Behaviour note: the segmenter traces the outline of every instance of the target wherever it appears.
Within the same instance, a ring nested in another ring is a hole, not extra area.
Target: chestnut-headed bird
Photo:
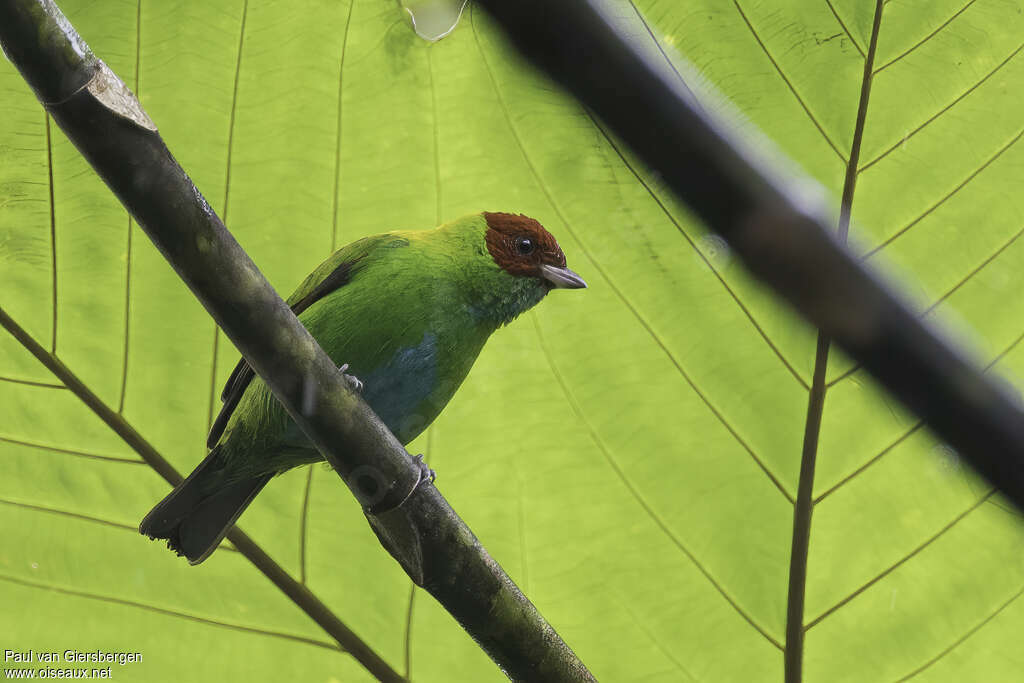
[[[559,242],[538,222],[520,214],[479,212],[425,231],[395,231],[360,239],[338,250],[307,277],[287,302],[330,358],[362,386],[363,398],[403,445],[413,440],[436,418],[461,384],[490,335],[539,302],[553,288],[585,288],[585,281],[567,267]],[[196,565],[208,557],[247,506],[273,476],[296,466],[321,461],[322,457],[243,358],[235,368],[222,393],[223,406],[208,435],[209,454],[196,469],[143,519],[139,531],[151,538],[167,539],[169,547]]]

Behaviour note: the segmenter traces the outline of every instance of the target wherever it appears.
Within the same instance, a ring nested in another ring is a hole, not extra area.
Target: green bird
[[[481,212],[423,231],[395,231],[363,238],[338,250],[310,274],[286,302],[320,345],[363,394],[364,399],[403,445],[413,440],[437,417],[462,383],[490,335],[538,303],[553,288],[586,288],[583,278],[567,268],[565,257],[556,239],[538,221],[519,214]],[[167,539],[169,547],[196,565],[209,556],[244,510],[274,475],[323,458],[243,358],[230,376],[222,393],[223,405],[208,437],[209,454],[200,465],[141,521],[140,532],[152,538]]]

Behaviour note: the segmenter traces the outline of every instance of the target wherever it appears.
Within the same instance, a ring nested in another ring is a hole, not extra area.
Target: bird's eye
[[[534,250],[534,244],[531,239],[524,237],[518,237],[515,241],[516,248],[519,254],[524,255],[530,255]]]

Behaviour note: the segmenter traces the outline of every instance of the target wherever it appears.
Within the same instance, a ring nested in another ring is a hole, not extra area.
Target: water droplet
[[[409,14],[413,30],[422,38],[431,42],[439,41],[450,33],[459,22],[468,0],[402,0],[402,6]]]
[[[731,250],[724,238],[717,234],[706,234],[699,241],[697,246],[699,251],[716,270],[720,271],[727,267],[731,259]]]
[[[30,567],[34,570],[38,570],[39,567],[38,563],[34,562],[32,562],[31,564],[30,562]]]
[[[962,468],[962,461],[957,451],[951,446],[944,443],[936,444],[931,450],[931,454],[937,461],[937,468],[944,473],[952,475],[960,472]]]
[[[900,152],[905,151],[907,144],[912,132],[910,129],[904,130],[904,135],[901,140],[899,144],[899,148]]]

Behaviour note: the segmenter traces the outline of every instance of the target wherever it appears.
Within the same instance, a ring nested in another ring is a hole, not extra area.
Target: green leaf
[[[782,680],[791,573],[806,575],[802,674],[806,680],[1010,680],[1023,664],[1015,648],[1024,622],[1024,530],[1018,514],[838,351],[816,364],[816,334],[755,283],[598,121],[519,61],[481,10],[469,5],[454,32],[434,44],[416,36],[400,3],[360,0],[293,5],[248,0],[74,2],[61,6],[94,50],[136,91],[174,153],[274,285],[286,294],[333,248],[379,230],[431,226],[474,210],[515,210],[539,218],[561,241],[571,266],[592,285],[583,294],[558,292],[493,338],[452,404],[412,450],[426,452],[445,496],[600,680]],[[5,649],[140,651],[144,660],[113,671],[132,680],[368,680],[372,677],[237,551],[224,547],[195,569],[134,531],[168,486],[121,437],[129,425],[182,473],[198,464],[217,394],[238,355],[42,109],[9,64],[0,61],[0,306],[50,359],[59,359],[92,397],[86,403],[12,336],[0,333],[0,598],[11,617],[0,622]],[[614,1],[611,13],[710,111],[728,114],[742,130],[761,129],[838,203],[845,192],[852,208],[851,247],[896,280],[908,300],[1008,382],[1021,386],[1024,259],[1023,145],[1024,5],[1018,0],[889,0],[875,28],[875,4],[850,0]],[[261,546],[399,673],[417,680],[501,680],[501,673],[428,595],[418,592],[375,539],[335,474],[318,466],[290,472],[270,484],[240,522]],[[825,392],[817,448],[804,449],[815,369]],[[813,454],[812,516],[796,511],[803,451]],[[795,518],[810,524],[809,553],[790,555]],[[715,92],[733,101],[740,116],[725,111]],[[118,417],[100,420],[100,403]]]

